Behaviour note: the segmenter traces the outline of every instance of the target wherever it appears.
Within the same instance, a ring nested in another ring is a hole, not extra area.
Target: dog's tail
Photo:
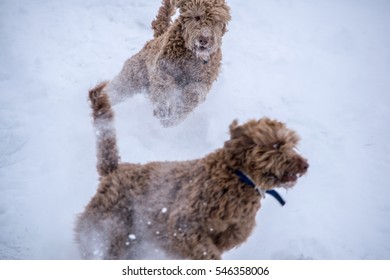
[[[107,95],[104,91],[104,87],[108,84],[104,81],[89,91],[89,98],[91,103],[94,125],[97,137],[97,169],[100,176],[105,176],[116,170],[118,168],[119,160],[118,150],[116,140],[116,133],[113,125],[114,117],[114,113],[111,107],[110,101]]]
[[[159,8],[158,13],[155,20],[152,21],[152,27],[154,31],[154,38],[156,38],[166,32],[169,27],[170,26],[172,21],[171,18],[175,13],[176,9],[176,0],[162,0],[162,6]]]

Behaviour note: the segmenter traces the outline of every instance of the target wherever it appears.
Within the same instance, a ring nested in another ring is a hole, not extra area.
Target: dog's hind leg
[[[137,252],[137,243],[140,238],[133,240],[130,234],[136,234],[136,227],[134,224],[134,211],[133,204],[129,201],[123,200],[121,193],[118,189],[114,187],[113,182],[108,178],[103,178],[100,184],[97,195],[93,197],[83,213],[78,217],[75,228],[76,240],[78,243],[83,257],[87,259],[115,259],[134,258]]]
[[[80,217],[76,226],[76,239],[79,245],[82,256],[85,259],[118,259],[131,258],[134,246],[129,239],[129,229],[127,224],[117,217],[114,216],[110,217],[100,217],[91,213],[87,213]]]

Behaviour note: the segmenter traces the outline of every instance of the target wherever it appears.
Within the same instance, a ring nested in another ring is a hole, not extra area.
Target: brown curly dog
[[[103,90],[105,83],[90,91],[95,129],[97,133],[98,161],[97,167],[100,175],[100,182],[97,192],[77,221],[76,234],[83,258],[124,259],[136,259],[145,258],[145,252],[157,248],[165,252],[167,258],[202,259],[219,259],[222,253],[244,242],[255,227],[255,217],[260,205],[263,191],[279,187],[291,188],[299,177],[307,172],[308,162],[298,154],[295,148],[299,139],[295,132],[286,128],[283,123],[266,118],[250,121],[240,126],[235,120],[230,126],[230,139],[225,142],[223,147],[200,159],[177,162],[153,162],[146,164],[119,163],[119,159],[113,124],[113,114],[108,97]],[[257,186],[258,190],[248,184],[248,180]],[[242,174],[247,179],[242,181]]]
[[[225,33],[227,24],[230,19],[230,11],[224,0],[163,0],[156,19],[151,23],[154,30],[154,39],[146,43],[142,50],[126,61],[121,71],[107,86],[106,90],[113,104],[117,103],[137,93],[144,93],[152,102],[154,114],[160,121],[163,126],[173,126],[180,122],[200,103],[204,101],[218,75],[222,58],[221,49],[222,37]],[[177,8],[179,9],[179,17],[172,23],[171,19]]]

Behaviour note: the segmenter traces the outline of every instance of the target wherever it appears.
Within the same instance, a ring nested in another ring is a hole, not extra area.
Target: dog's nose
[[[306,172],[308,170],[309,166],[308,162],[305,160],[301,160],[299,166],[300,170],[303,170],[301,171]]]
[[[202,46],[206,46],[208,44],[208,40],[209,41],[207,37],[203,36],[199,36],[198,40],[200,45]]]

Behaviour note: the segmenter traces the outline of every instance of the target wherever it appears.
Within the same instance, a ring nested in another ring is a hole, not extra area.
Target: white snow
[[[241,122],[265,116],[279,119],[298,132],[302,139],[298,150],[309,159],[309,171],[290,192],[280,191],[288,203],[283,207],[267,195],[257,216],[257,225],[251,237],[240,247],[223,255],[227,259],[390,259],[390,189],[388,183],[390,167],[390,32],[390,2],[386,0],[307,0],[249,1],[229,0],[232,12],[232,20],[223,42],[223,65],[219,78],[206,99],[183,123],[173,128],[163,128],[153,116],[149,101],[139,95],[116,106],[116,126],[121,156],[124,161],[143,163],[154,160],[181,160],[199,158],[221,146],[227,138],[228,125],[236,118]],[[140,49],[153,33],[150,27],[161,1],[119,0],[49,1],[1,0],[0,8],[0,259],[75,259],[81,258],[73,239],[74,220],[96,191],[98,177],[95,166],[95,138],[87,96],[88,89],[101,81],[113,78],[120,70],[125,60]]]

